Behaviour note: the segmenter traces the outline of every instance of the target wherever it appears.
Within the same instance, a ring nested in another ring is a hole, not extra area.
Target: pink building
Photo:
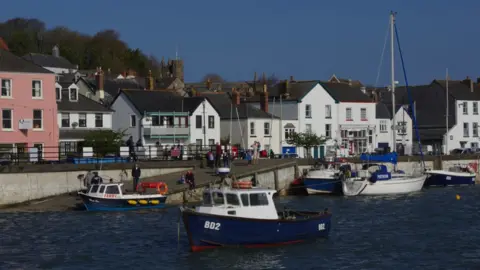
[[[0,127],[0,158],[6,158],[11,154],[23,161],[38,155],[28,155],[32,148],[37,148],[39,153],[38,156],[44,159],[58,159],[58,144],[59,136],[57,120],[57,108],[55,92],[55,74],[20,57],[16,56],[10,52],[0,49],[0,116],[2,123]]]

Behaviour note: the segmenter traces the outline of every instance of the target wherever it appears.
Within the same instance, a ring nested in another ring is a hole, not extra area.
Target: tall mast
[[[445,143],[445,155],[448,155],[448,141],[449,121],[448,116],[449,118],[449,84],[448,67],[446,70],[446,124]]]
[[[393,11],[392,11],[390,15],[390,22],[391,44],[391,81],[392,103],[392,140],[393,138],[392,149],[395,153],[396,151],[396,122],[395,117],[396,113],[395,108],[395,80],[394,76],[395,76],[394,70],[395,72],[394,59],[394,37],[395,31],[394,33],[395,15]]]

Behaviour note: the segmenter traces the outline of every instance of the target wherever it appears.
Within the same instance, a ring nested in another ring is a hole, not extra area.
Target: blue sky
[[[479,77],[480,56],[478,52],[480,37],[477,24],[480,1],[476,0],[449,1],[445,0],[337,0],[333,1],[317,0],[244,0],[240,1],[220,0],[177,0],[173,1],[149,0],[135,1],[115,0],[49,1],[27,0],[17,0],[2,4],[0,15],[2,21],[15,17],[37,18],[43,20],[49,28],[62,25],[81,32],[91,34],[104,29],[116,29],[127,44],[159,57],[174,58],[177,45],[180,57],[185,61],[185,81],[198,81],[207,73],[218,73],[225,79],[234,81],[251,79],[254,72],[274,73],[281,78],[293,76],[297,79],[327,79],[334,73],[341,77],[356,79],[369,84],[375,83],[388,24],[390,9],[398,12],[397,23],[404,55],[409,83],[414,84],[428,83],[435,78],[444,78],[447,66],[452,79],[474,78]],[[378,85],[386,85],[389,81],[389,49],[387,45]],[[400,83],[404,83],[399,57],[397,58],[396,75]]]

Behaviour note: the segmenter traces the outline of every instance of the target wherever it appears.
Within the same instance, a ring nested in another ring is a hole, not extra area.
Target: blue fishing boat
[[[222,247],[245,247],[250,248],[274,246],[301,242],[321,237],[328,237],[331,226],[331,215],[327,210],[320,212],[287,210],[277,211],[272,197],[277,191],[270,189],[252,187],[251,182],[234,182],[231,187],[207,188],[203,194],[203,204],[197,208],[181,207],[183,222],[189,239],[190,247],[193,252],[208,249]]]
[[[89,189],[85,192],[78,192],[87,211],[123,211],[130,210],[151,209],[164,208],[167,196],[165,195],[168,190],[166,184],[161,182],[157,183],[143,183],[138,186],[143,189],[141,193],[144,193],[147,188],[156,188],[159,194],[144,194],[137,193],[125,194],[122,190],[123,183],[115,183],[97,184],[91,185]]]
[[[451,167],[447,170],[430,170],[426,171],[427,175],[427,178],[424,186],[428,187],[431,186],[449,186],[470,185],[474,185],[476,176],[475,169],[470,165],[456,165]]]

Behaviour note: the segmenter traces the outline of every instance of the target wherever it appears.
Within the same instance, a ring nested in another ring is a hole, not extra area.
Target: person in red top
[[[215,161],[215,165],[218,169],[220,167],[221,161],[222,151],[221,146],[219,142],[217,142],[216,145]]]

